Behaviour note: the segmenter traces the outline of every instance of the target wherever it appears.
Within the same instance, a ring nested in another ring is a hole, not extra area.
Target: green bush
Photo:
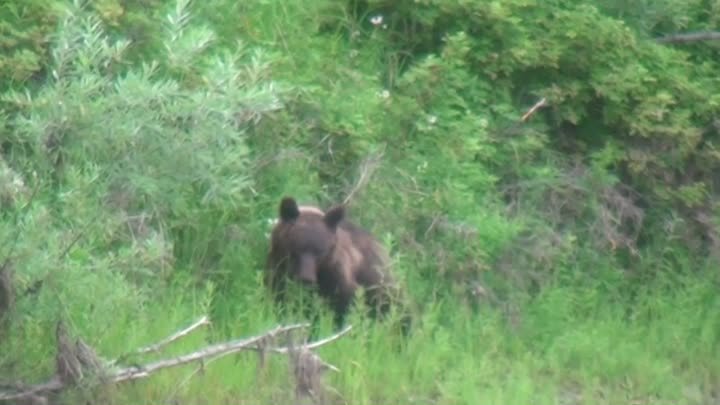
[[[317,351],[342,371],[325,376],[341,397],[352,403],[617,403],[629,401],[707,403],[718,375],[718,300],[711,294],[718,277],[712,272],[715,237],[713,118],[718,112],[713,50],[658,44],[651,37],[670,30],[710,26],[712,18],[700,3],[657,2],[499,1],[229,1],[107,1],[25,9],[61,17],[57,26],[42,26],[32,82],[7,83],[0,169],[1,236],[17,296],[7,334],[0,334],[0,392],[4,376],[35,381],[53,374],[54,321],[60,319],[108,358],[158,340],[202,313],[210,313],[214,328],[175,343],[169,353],[187,352],[214,341],[255,334],[280,322],[297,322],[299,312],[276,313],[260,283],[269,230],[283,194],[323,206],[347,201],[352,218],[375,233],[392,254],[393,268],[405,289],[415,316],[411,336],[398,336],[391,323],[375,323],[353,312],[353,333]],[[105,402],[205,401],[262,403],[294,400],[285,359],[272,358],[259,374],[252,354],[207,363],[204,374],[182,366],[116,391]],[[524,121],[522,116],[543,97],[547,103]],[[317,333],[330,333],[329,316],[322,316]]]
[[[123,62],[126,41],[110,41],[93,11],[83,7],[70,8],[52,41],[48,80],[38,92],[8,91],[3,98],[18,110],[7,123],[14,131],[5,140],[11,145],[3,173],[3,207],[21,223],[3,222],[4,241],[18,240],[7,253],[14,261],[15,289],[20,297],[13,319],[17,330],[10,345],[51,348],[51,324],[59,317],[69,319],[74,331],[80,331],[90,341],[119,326],[116,322],[146,313],[149,302],[167,298],[189,286],[199,287],[176,270],[186,270],[199,277],[227,246],[228,218],[241,218],[252,200],[253,183],[245,132],[267,114],[282,108],[287,89],[267,76],[270,64],[260,51],[241,47],[211,57],[203,54],[213,35],[206,27],[189,27],[185,3],[181,1],[166,25],[165,54],[154,55],[164,63],[151,60],[123,74],[114,69]],[[189,66],[193,66],[193,78],[204,82],[202,90],[172,77]],[[45,350],[24,354],[50,367],[51,354]],[[224,242],[213,250],[212,239]],[[201,294],[212,294],[211,286]]]

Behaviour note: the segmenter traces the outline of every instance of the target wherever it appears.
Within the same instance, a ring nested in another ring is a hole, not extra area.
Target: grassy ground
[[[386,324],[372,324],[355,313],[350,321],[355,326],[350,334],[317,350],[322,359],[340,368],[340,372],[328,372],[323,379],[346,404],[481,404],[708,404],[716,402],[720,370],[720,351],[717,345],[720,332],[720,298],[716,295],[717,286],[695,276],[676,281],[672,289],[654,288],[638,294],[634,310],[628,310],[627,300],[616,299],[597,288],[552,287],[514,314],[485,308],[477,313],[451,302],[429,302],[408,339],[404,339]],[[241,404],[284,403],[292,400],[293,382],[285,356],[272,355],[265,368],[259,369],[257,354],[245,352],[208,363],[202,372],[194,365],[161,372],[150,378],[124,386],[112,393],[112,403],[158,403],[174,399],[181,403],[224,403]],[[111,354],[116,347],[140,346],[157,340],[186,324],[195,315],[188,304],[159,303],[144,314],[115,329],[99,346]],[[222,304],[234,306],[232,319],[219,320],[212,332],[198,332],[168,348],[168,354],[181,353],[224,338],[251,336],[278,324],[268,304],[254,304],[246,297]],[[331,334],[329,317],[323,319],[321,335]]]
[[[341,371],[327,372],[324,378],[335,404],[454,404],[720,404],[720,286],[716,269],[697,270],[697,260],[655,267],[652,259],[626,270],[617,258],[552,228],[544,216],[545,188],[524,200],[526,211],[511,217],[495,185],[501,175],[492,170],[517,164],[517,174],[563,191],[553,159],[533,161],[543,136],[502,143],[488,134],[489,114],[472,100],[491,98],[494,83],[467,82],[467,72],[440,65],[414,71],[398,87],[406,91],[378,98],[399,72],[378,28],[359,45],[348,35],[358,29],[333,1],[232,2],[213,0],[197,14],[200,21],[213,22],[222,44],[233,44],[236,36],[268,50],[273,57],[253,59],[236,70],[225,64],[213,65],[220,91],[197,92],[132,76],[120,86],[101,86],[111,73],[79,66],[77,76],[49,88],[47,96],[17,103],[31,110],[9,142],[24,146],[8,155],[9,167],[31,187],[33,169],[41,172],[41,188],[22,224],[4,218],[0,232],[7,241],[22,227],[18,245],[18,292],[43,279],[41,292],[19,296],[10,335],[0,342],[0,380],[41,381],[54,373],[54,321],[61,317],[106,359],[158,341],[206,314],[213,321],[159,353],[128,359],[128,365],[190,352],[212,343],[259,334],[277,325],[299,321],[297,316],[278,317],[259,282],[269,224],[281,196],[290,194],[305,200],[335,200],[357,182],[358,165],[370,151],[386,148],[385,163],[353,201],[352,216],[372,230],[389,246],[416,313],[411,334],[404,338],[391,323],[374,323],[354,312],[351,333],[316,350],[319,356]],[[294,386],[285,355],[272,355],[263,369],[255,352],[244,352],[208,362],[201,371],[196,364],[161,371],[148,378],[95,392],[99,404],[247,404],[292,403]],[[287,106],[246,132],[233,130],[240,97],[258,93],[257,107],[271,99],[265,77],[296,85],[292,92],[278,94]],[[60,123],[70,126],[64,173],[45,158],[46,130]],[[531,246],[541,254],[503,266],[499,258],[506,250],[520,257],[519,233],[554,232],[560,243]],[[568,233],[591,234],[582,224],[590,215],[572,187],[560,205],[582,213],[570,218],[558,209]],[[527,265],[545,282],[530,300],[522,290],[513,293],[509,274],[528,279]],[[492,291],[506,290],[496,300],[465,295],[467,283],[480,280]],[[429,232],[441,216],[449,227],[460,224],[475,231],[470,236]],[[424,83],[438,67],[458,74],[448,82]],[[453,87],[478,87],[472,97],[432,92]],[[172,72],[195,85],[196,73],[181,62]],[[458,100],[483,110],[472,116],[457,114],[454,103]],[[494,114],[515,118],[515,106],[505,99]],[[88,61],[97,56],[91,41],[77,33]],[[316,335],[331,335],[330,319],[325,313]],[[425,125],[424,107],[438,116],[439,126]],[[643,269],[653,274],[646,283],[636,276]],[[205,113],[188,132],[189,117]],[[53,100],[63,96],[67,107],[54,107]],[[230,97],[224,80],[238,84]],[[137,128],[146,128],[153,136],[139,137]],[[185,43],[176,56],[195,48]],[[654,259],[654,251],[648,248],[640,253]],[[147,223],[130,223],[147,214]],[[204,36],[195,32],[187,42]]]

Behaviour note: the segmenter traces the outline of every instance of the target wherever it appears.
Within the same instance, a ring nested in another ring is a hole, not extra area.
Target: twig
[[[521,121],[524,122],[528,120],[530,116],[531,116],[540,108],[546,105],[546,98],[543,97],[540,101],[539,101],[533,106],[522,116]]]
[[[373,173],[377,168],[384,154],[384,150],[376,155],[371,156],[363,161],[361,165],[360,172],[360,177],[355,185],[343,202],[344,205],[348,203],[352,198],[356,192],[357,192],[366,185]]]
[[[19,392],[0,392],[0,401],[18,400],[23,398],[32,397],[40,393],[53,392],[61,390],[64,386],[64,385],[56,374],[51,380],[45,383],[34,385]]]
[[[138,354],[144,354],[150,352],[156,352],[163,347],[187,335],[195,329],[201,326],[211,324],[207,316],[204,316],[198,320],[194,323],[183,330],[179,331],[163,340],[155,344],[138,349],[135,353]]]
[[[116,364],[124,360],[128,357],[134,355],[145,354],[151,352],[157,352],[161,348],[187,335],[191,332],[199,327],[210,323],[207,316],[204,316],[184,329],[173,334],[159,342],[145,347],[132,352],[124,353],[109,363],[112,365]]]
[[[711,40],[720,40],[720,32],[714,31],[707,31],[705,32],[684,33],[676,34],[672,34],[656,38],[656,41],[660,43],[682,43],[702,41]]]
[[[424,237],[428,238],[427,237],[433,229],[438,221],[440,220],[441,216],[442,215],[438,215],[434,216],[432,221],[428,228],[427,229],[424,234]]]
[[[268,157],[263,159],[259,159],[257,164],[253,165],[252,171],[257,172],[263,169],[267,166],[276,162],[280,162],[284,160],[291,159],[304,159],[308,161],[312,160],[302,152],[290,149],[291,150],[283,150],[278,153],[275,153]]]
[[[347,327],[340,331],[328,337],[311,343],[306,344],[299,346],[306,349],[311,350],[324,345],[338,339],[347,333],[352,329],[352,325],[348,325]],[[286,354],[290,352],[290,348],[286,347],[281,347],[279,348],[267,348],[268,351],[270,351],[281,354]],[[335,369],[336,372],[340,370]]]

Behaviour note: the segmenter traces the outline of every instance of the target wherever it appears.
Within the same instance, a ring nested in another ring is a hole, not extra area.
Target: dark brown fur
[[[388,271],[389,258],[384,249],[369,232],[362,229],[345,218],[344,206],[336,206],[325,212],[315,207],[298,206],[294,199],[287,197],[280,202],[278,222],[271,233],[271,244],[267,259],[266,274],[266,283],[276,295],[276,299],[283,300],[285,283],[288,278],[305,284],[315,289],[319,295],[327,300],[334,311],[336,324],[342,325],[358,288],[364,288],[367,303],[373,316],[388,311],[390,303],[389,289],[393,282]]]

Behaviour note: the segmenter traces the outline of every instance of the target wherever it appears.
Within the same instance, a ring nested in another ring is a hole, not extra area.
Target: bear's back
[[[359,284],[367,286],[390,280],[390,275],[387,268],[390,262],[389,256],[385,249],[371,233],[346,218],[340,224],[339,231],[346,234],[348,239],[352,245],[353,249],[358,251],[361,256],[354,267],[353,271],[355,278]]]

